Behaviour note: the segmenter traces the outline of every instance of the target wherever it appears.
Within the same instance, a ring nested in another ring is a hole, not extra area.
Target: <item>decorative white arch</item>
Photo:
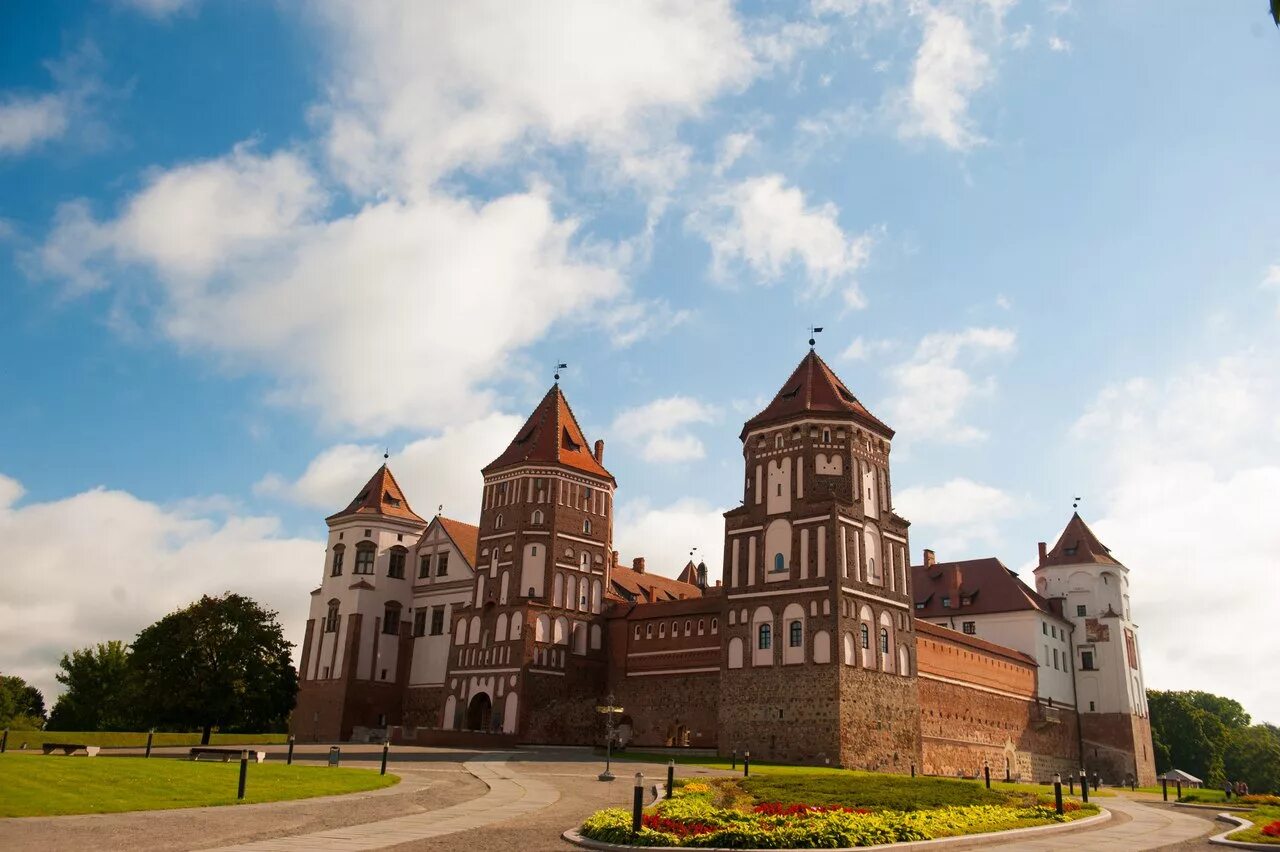
[[[480,630],[481,622],[479,616],[473,616],[470,622],[468,632],[468,644],[474,644],[479,642],[480,636]]]
[[[517,611],[512,614],[510,621],[510,639],[517,640],[521,638],[521,632],[523,624],[523,617],[521,611]]]
[[[728,668],[733,669],[738,669],[743,667],[743,640],[739,637],[735,637],[730,640],[728,650]]]
[[[813,662],[819,664],[829,663],[831,658],[830,635],[826,630],[819,630],[814,633],[813,640]]]

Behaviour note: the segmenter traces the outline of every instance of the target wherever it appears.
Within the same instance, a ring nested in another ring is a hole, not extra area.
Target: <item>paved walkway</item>
[[[517,773],[507,764],[508,755],[484,755],[463,764],[465,769],[488,786],[489,792],[478,798],[436,811],[323,831],[271,839],[221,848],[215,852],[348,852],[380,849],[475,829],[543,809],[559,800],[559,791],[552,785]]]
[[[1040,840],[1025,838],[1004,843],[989,843],[981,848],[999,850],[1026,850],[1030,852],[1078,852],[1083,849],[1093,852],[1138,852],[1168,848],[1195,842],[1208,835],[1214,824],[1200,816],[1185,813],[1168,806],[1145,802],[1121,795],[1111,797],[1097,798],[1095,802],[1113,812],[1113,819],[1096,828],[1050,836]]]

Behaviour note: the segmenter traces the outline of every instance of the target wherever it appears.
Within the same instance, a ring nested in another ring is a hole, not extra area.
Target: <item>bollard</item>
[[[737,751],[735,748],[731,753],[731,769],[736,771],[737,757]]]
[[[910,767],[911,773],[911,777],[914,778],[916,777],[916,768],[914,763],[912,763]]]
[[[385,775],[386,771],[389,748],[389,740],[384,740],[381,762],[380,775]]]
[[[245,793],[249,752],[246,750],[242,750],[241,755],[237,799],[242,801],[245,797]]]
[[[1162,795],[1163,801],[1168,802],[1168,782],[1167,778],[1161,777],[1162,787]]]
[[[1088,776],[1082,772],[1081,777],[1081,794],[1083,802],[1088,803],[1089,799],[1089,791]]]
[[[644,777],[642,772],[636,772],[634,778],[633,808],[632,817],[632,831],[633,835],[638,834],[642,821],[642,817],[644,793]]]
[[[9,729],[5,728],[2,735],[0,735],[0,753],[4,753],[7,749],[7,741],[9,733]]]
[[[1069,791],[1070,795],[1075,795],[1074,782],[1074,776],[1069,775],[1068,778]]]
[[[149,758],[151,753],[153,741],[154,729],[148,731],[148,735],[144,757]]]
[[[672,798],[672,792],[674,784],[674,759],[670,759],[667,768],[667,782],[665,798],[669,799]]]
[[[749,777],[750,752],[749,750],[744,752],[743,767],[743,777]]]
[[[293,756],[295,744],[295,737],[291,734],[288,739],[287,765],[291,765],[293,761]]]
[[[1181,779],[1177,779],[1176,783],[1177,787],[1177,799],[1179,802],[1182,798],[1182,784]]]
[[[1053,780],[1055,799],[1055,810],[1058,815],[1062,815],[1065,813],[1063,801],[1061,778],[1059,774],[1055,773]]]
[[[985,786],[988,791],[991,787],[990,773],[989,766],[990,765],[984,764],[984,776]]]

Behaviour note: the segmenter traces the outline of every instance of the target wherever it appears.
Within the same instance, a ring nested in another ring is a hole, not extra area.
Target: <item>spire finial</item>
[[[1076,495],[1073,499],[1073,509],[1077,509],[1080,501],[1083,499]]]
[[[823,332],[823,327],[815,326],[809,326],[810,337],[808,343],[811,349],[812,350],[816,344],[816,334]]]
[[[438,507],[437,516],[441,516],[443,511],[443,504],[439,504]]]
[[[384,449],[384,453],[383,458],[384,458],[384,462],[389,459],[389,447],[388,447]]]
[[[554,373],[554,379],[557,383],[560,379],[560,370],[568,368],[566,363],[557,362]]]

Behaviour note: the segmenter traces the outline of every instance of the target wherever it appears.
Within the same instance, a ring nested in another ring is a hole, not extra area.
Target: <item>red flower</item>
[[[1262,834],[1271,837],[1280,837],[1280,821],[1274,821],[1261,829]]]
[[[650,813],[642,815],[642,826],[657,831],[673,834],[681,838],[693,835],[707,834],[716,831],[715,827],[701,823],[687,823]]]

